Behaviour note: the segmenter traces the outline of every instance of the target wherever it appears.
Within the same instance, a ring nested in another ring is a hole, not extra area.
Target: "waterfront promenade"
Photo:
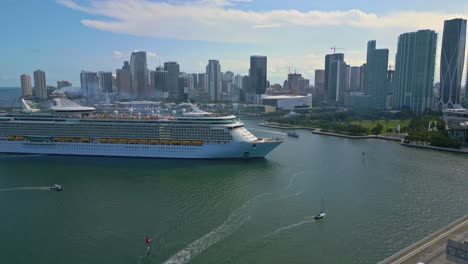
[[[408,247],[384,260],[378,264],[399,264],[432,263],[440,264],[445,263],[453,263],[448,261],[447,262],[445,251],[446,246],[449,239],[462,242],[468,239],[468,215],[459,219],[445,227],[428,236]]]

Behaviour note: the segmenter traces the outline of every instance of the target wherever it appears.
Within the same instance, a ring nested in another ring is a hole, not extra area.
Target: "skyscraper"
[[[237,74],[236,76],[235,74],[234,80],[234,84],[238,86],[237,87],[240,89],[243,89],[243,76],[239,74]]]
[[[315,70],[315,73],[314,78],[315,76],[314,87],[315,89],[313,94],[313,98],[314,102],[323,102],[324,98],[325,88],[325,70],[321,69],[317,69],[319,70]]]
[[[132,52],[130,62],[130,69],[132,81],[132,88],[134,97],[143,98],[147,96],[148,77],[147,76],[148,72],[147,71],[147,61],[146,52],[142,51]]]
[[[130,71],[127,69],[117,69],[116,72],[117,93],[119,96],[124,97],[131,97],[131,91],[132,93],[131,84],[131,80]]]
[[[439,99],[437,107],[440,110],[447,108],[451,108],[460,103],[461,80],[463,73],[466,38],[466,32],[467,20],[463,19],[453,19],[444,21],[444,23],[440,67],[440,84]]]
[[[331,62],[335,61],[339,61],[344,62],[344,54],[340,53],[336,53],[334,54],[327,54],[325,57],[325,79],[324,92],[325,98],[324,96],[324,101],[335,101],[332,99],[330,99],[330,83],[332,76],[330,76],[331,72]],[[334,78],[336,81],[337,76],[333,76],[333,80]],[[336,94],[336,90],[335,93],[332,92],[331,94]],[[336,99],[334,95],[333,98],[335,98]]]
[[[222,86],[221,65],[220,65],[218,60],[209,60],[209,62],[206,68],[206,72],[208,85],[208,94],[211,101],[217,101],[221,100],[221,90]]]
[[[116,84],[117,92],[118,96],[127,98],[131,97],[132,93],[131,84],[131,80],[130,67],[128,61],[125,61],[123,66],[122,69],[117,69],[116,72]]]
[[[95,99],[98,97],[99,91],[98,93],[99,87],[99,78],[97,73],[96,72],[92,72],[82,71],[80,74],[81,88],[81,92],[83,96],[89,99]]]
[[[396,58],[395,75],[393,81],[394,92],[393,101],[394,107],[398,110],[406,108],[414,112],[421,113],[432,107],[432,100],[434,80],[434,74],[437,38],[435,31],[429,30],[421,30],[416,32],[406,33],[399,36]]]
[[[329,63],[328,89],[328,98],[329,102],[334,102],[340,104],[344,104],[345,91],[346,87],[346,71],[348,68],[345,62],[341,60],[331,60]]]
[[[102,72],[98,72],[99,84],[98,94],[101,94],[112,93],[112,72],[104,72],[100,71]]]
[[[168,90],[168,72],[163,69],[165,68],[159,67],[156,68],[154,83],[155,81],[155,96],[158,98],[167,98],[169,97]]]
[[[37,71],[34,71],[34,96],[40,99],[47,99],[48,97],[46,80],[46,76],[44,71],[40,70],[35,70]]]
[[[389,49],[376,49],[376,40],[372,40],[368,42],[367,53],[367,81],[367,93],[369,94],[370,102],[370,107],[376,109],[385,109],[386,103],[387,77],[388,63],[388,59]]]
[[[350,70],[350,91],[352,91],[356,92],[361,90],[361,67],[356,66],[352,66]]]
[[[250,57],[249,80],[250,84],[247,90],[247,93],[252,95],[250,99],[253,99],[252,103],[259,103],[259,99],[261,94],[265,94],[267,86],[267,58],[268,57],[264,56],[255,55]]]
[[[155,78],[156,80],[156,71],[148,69],[148,87],[147,96],[150,97],[155,97],[156,95]]]
[[[180,95],[179,94],[179,80],[180,68],[178,63],[176,62],[165,62],[164,65],[164,70],[167,71],[167,84],[168,94],[169,98],[174,99],[179,99]]]
[[[364,93],[367,93],[367,65],[365,62],[360,68],[360,81],[361,83],[360,88],[361,86],[360,91]]]
[[[21,83],[22,96],[27,97],[32,96],[32,89],[31,76],[30,76],[26,74],[22,74],[20,77]]]
[[[208,94],[208,85],[207,80],[206,73],[199,73],[198,76],[198,89],[203,93]]]

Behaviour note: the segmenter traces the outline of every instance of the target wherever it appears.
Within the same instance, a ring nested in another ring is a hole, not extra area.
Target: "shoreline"
[[[401,142],[402,138],[378,135],[369,135],[355,136],[344,134],[337,133],[333,132],[325,132],[323,131],[319,128],[313,128],[298,126],[290,126],[286,127],[278,125],[273,124],[269,124],[262,122],[264,123],[258,123],[259,126],[275,128],[280,129],[298,129],[309,130],[314,134],[321,135],[338,137],[352,139],[378,139],[390,141],[396,141]]]
[[[464,154],[468,154],[468,149],[464,148],[460,149],[456,149],[448,148],[438,147],[427,145],[423,145],[411,143],[403,143],[402,141],[401,145],[403,146],[417,148],[434,150],[438,151],[442,151],[455,153]]]
[[[393,137],[382,135],[369,135],[355,136],[337,133],[331,132],[325,132],[318,128],[313,128],[297,126],[290,126],[286,127],[278,125],[272,124],[268,124],[263,122],[258,124],[259,126],[275,128],[280,129],[299,129],[308,130],[312,133],[318,135],[330,136],[351,139],[377,139],[389,141],[400,142],[400,145],[407,147],[410,147],[422,149],[426,149],[438,151],[448,152],[462,154],[468,154],[468,148],[456,149],[438,147],[427,145],[423,145],[408,143],[403,143],[401,138]]]

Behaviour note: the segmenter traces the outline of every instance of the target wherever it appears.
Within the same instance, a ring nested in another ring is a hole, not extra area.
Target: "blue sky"
[[[376,38],[378,47],[390,48],[390,65],[394,62],[398,34],[422,29],[433,29],[439,33],[439,44],[442,37],[443,20],[468,15],[468,2],[464,0],[400,0],[386,1],[364,0],[281,0],[128,0],[3,0],[0,4],[0,33],[3,37],[0,52],[0,86],[19,86],[19,76],[23,73],[31,74],[36,68],[46,71],[48,84],[55,85],[57,80],[68,80],[78,87],[80,70],[105,71],[116,71],[135,49],[148,51],[148,68],[155,68],[159,61],[175,60],[181,64],[181,70],[187,72],[202,72],[209,59],[219,59],[224,71],[229,70],[242,74],[247,74],[250,55],[259,54],[268,56],[268,75],[272,82],[282,82],[290,66],[312,80],[314,69],[323,68],[324,55],[330,52],[330,46],[344,47],[345,59],[350,65],[361,65],[365,60],[366,41]]]

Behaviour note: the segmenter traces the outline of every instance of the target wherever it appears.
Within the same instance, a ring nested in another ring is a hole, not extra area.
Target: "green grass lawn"
[[[361,125],[369,130],[373,128],[379,123],[384,127],[381,133],[382,134],[388,134],[387,129],[390,128],[392,129],[394,133],[397,126],[399,125],[402,127],[408,126],[410,120],[362,120],[358,121],[354,121],[349,123]]]

